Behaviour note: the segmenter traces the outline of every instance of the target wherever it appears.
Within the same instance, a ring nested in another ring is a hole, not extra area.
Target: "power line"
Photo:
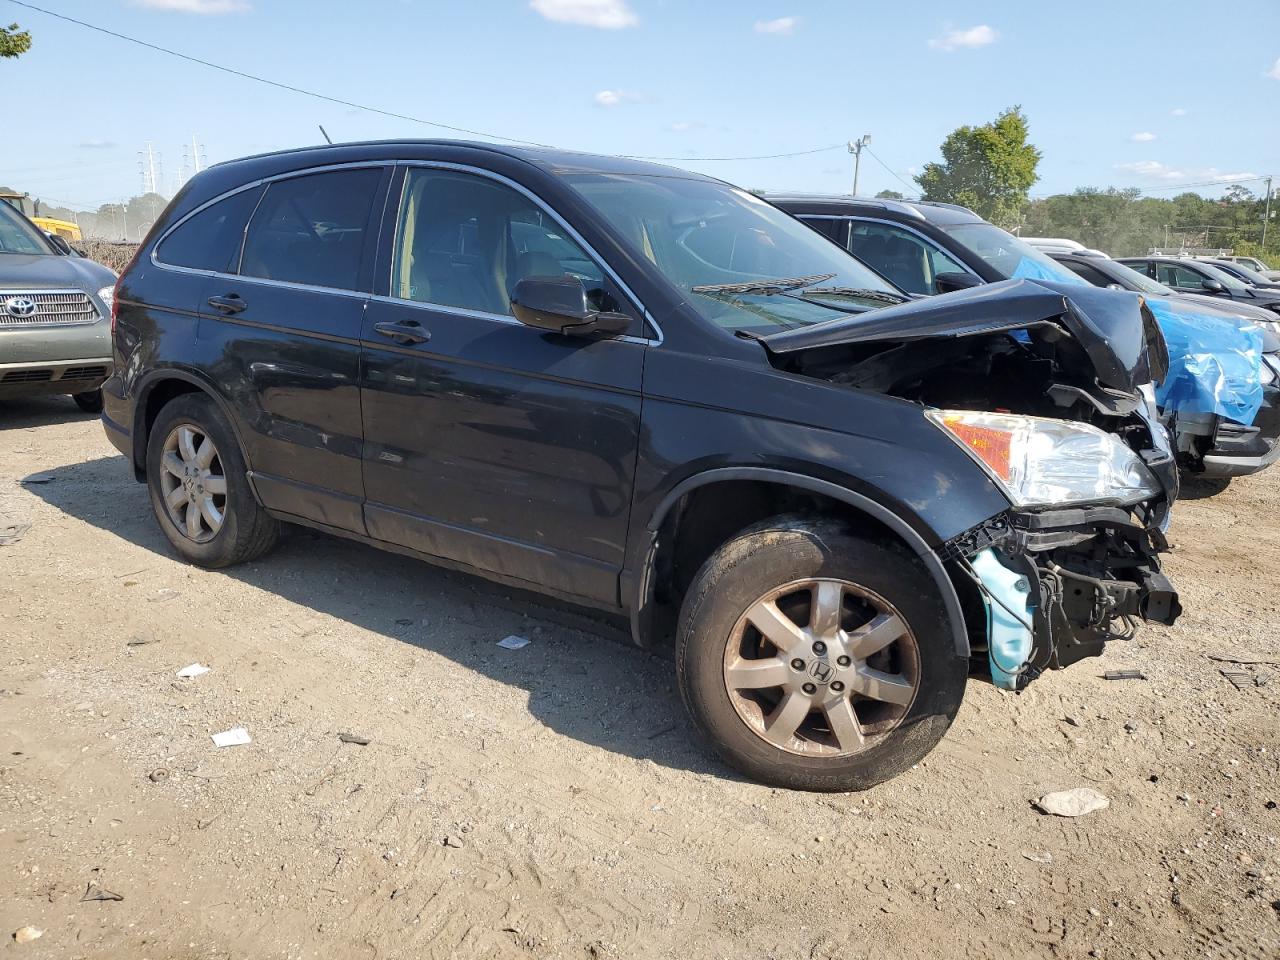
[[[909,190],[918,195],[920,190],[917,185],[910,184],[891,168],[864,144],[864,149],[889,173],[905,186]]]
[[[8,0],[12,4],[121,40],[192,63],[245,79],[326,102],[372,113],[391,118],[420,124],[467,135],[529,146],[557,149],[552,145],[461,127],[387,110],[309,90],[301,87],[238,70],[133,37],[20,0]],[[844,148],[844,143],[806,150],[765,155],[730,157],[664,157],[623,155],[626,159],[696,162],[712,162],[781,159],[808,155]]]
[[[338,105],[366,111],[396,119],[408,121],[468,135],[534,146],[545,147],[549,145],[451,125],[398,113],[323,94],[235,69],[195,57],[68,16],[19,0],[8,0],[15,5],[174,57],[242,78]]]

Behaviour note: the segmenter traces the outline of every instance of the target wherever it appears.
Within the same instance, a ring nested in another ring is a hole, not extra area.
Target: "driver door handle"
[[[228,315],[238,313],[246,309],[247,303],[238,295],[233,293],[225,296],[213,296],[208,299],[208,304],[223,313]]]
[[[403,320],[399,321],[387,321],[374,323],[374,331],[403,345],[424,343],[430,340],[430,333],[415,320]]]

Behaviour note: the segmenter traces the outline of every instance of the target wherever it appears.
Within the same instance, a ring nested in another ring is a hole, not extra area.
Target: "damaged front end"
[[[1020,690],[1046,669],[1057,669],[1102,652],[1107,640],[1130,637],[1141,619],[1172,624],[1180,612],[1177,594],[1158,566],[1179,477],[1175,456],[1157,413],[1152,382],[1164,378],[1169,362],[1156,320],[1138,295],[1042,281],[1016,279],[762,338],[776,367],[920,403],[925,417],[962,447],[1008,497],[1010,507],[938,548],[965,605],[971,649],[996,685]]]

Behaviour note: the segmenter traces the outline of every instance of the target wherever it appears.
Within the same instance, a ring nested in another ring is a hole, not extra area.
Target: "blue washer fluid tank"
[[[1019,679],[1032,652],[1033,638],[1029,625],[1033,623],[1034,609],[1030,584],[1025,576],[1010,569],[1000,562],[993,548],[987,548],[972,558],[969,563],[984,587],[983,600],[986,611],[989,663],[993,684],[1004,689],[1017,690]]]

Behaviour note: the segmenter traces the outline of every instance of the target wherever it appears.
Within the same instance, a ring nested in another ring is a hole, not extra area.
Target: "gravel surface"
[[[629,648],[618,624],[400,557],[297,529],[266,559],[221,573],[177,563],[156,526],[145,493],[95,422],[63,397],[0,406],[0,525],[32,525],[0,554],[0,954],[36,958],[327,958],[458,957],[699,958],[1280,957],[1280,643],[1273,628],[1280,608],[1280,470],[1178,504],[1169,569],[1187,610],[1175,628],[1148,627],[1098,659],[1044,677],[1019,697],[975,682],[952,732],[918,769],[861,795],[804,795],[746,783],[713,758],[686,722],[668,663]],[[1105,794],[1110,806],[1077,819],[1042,815],[1032,802],[1079,786]],[[252,743],[218,749],[210,736],[243,726]],[[1104,681],[1105,669],[1141,669],[1147,680]],[[191,680],[175,673],[196,662],[213,669]],[[509,634],[531,640],[520,650],[497,646]],[[1238,666],[1209,655],[1278,662]]]

